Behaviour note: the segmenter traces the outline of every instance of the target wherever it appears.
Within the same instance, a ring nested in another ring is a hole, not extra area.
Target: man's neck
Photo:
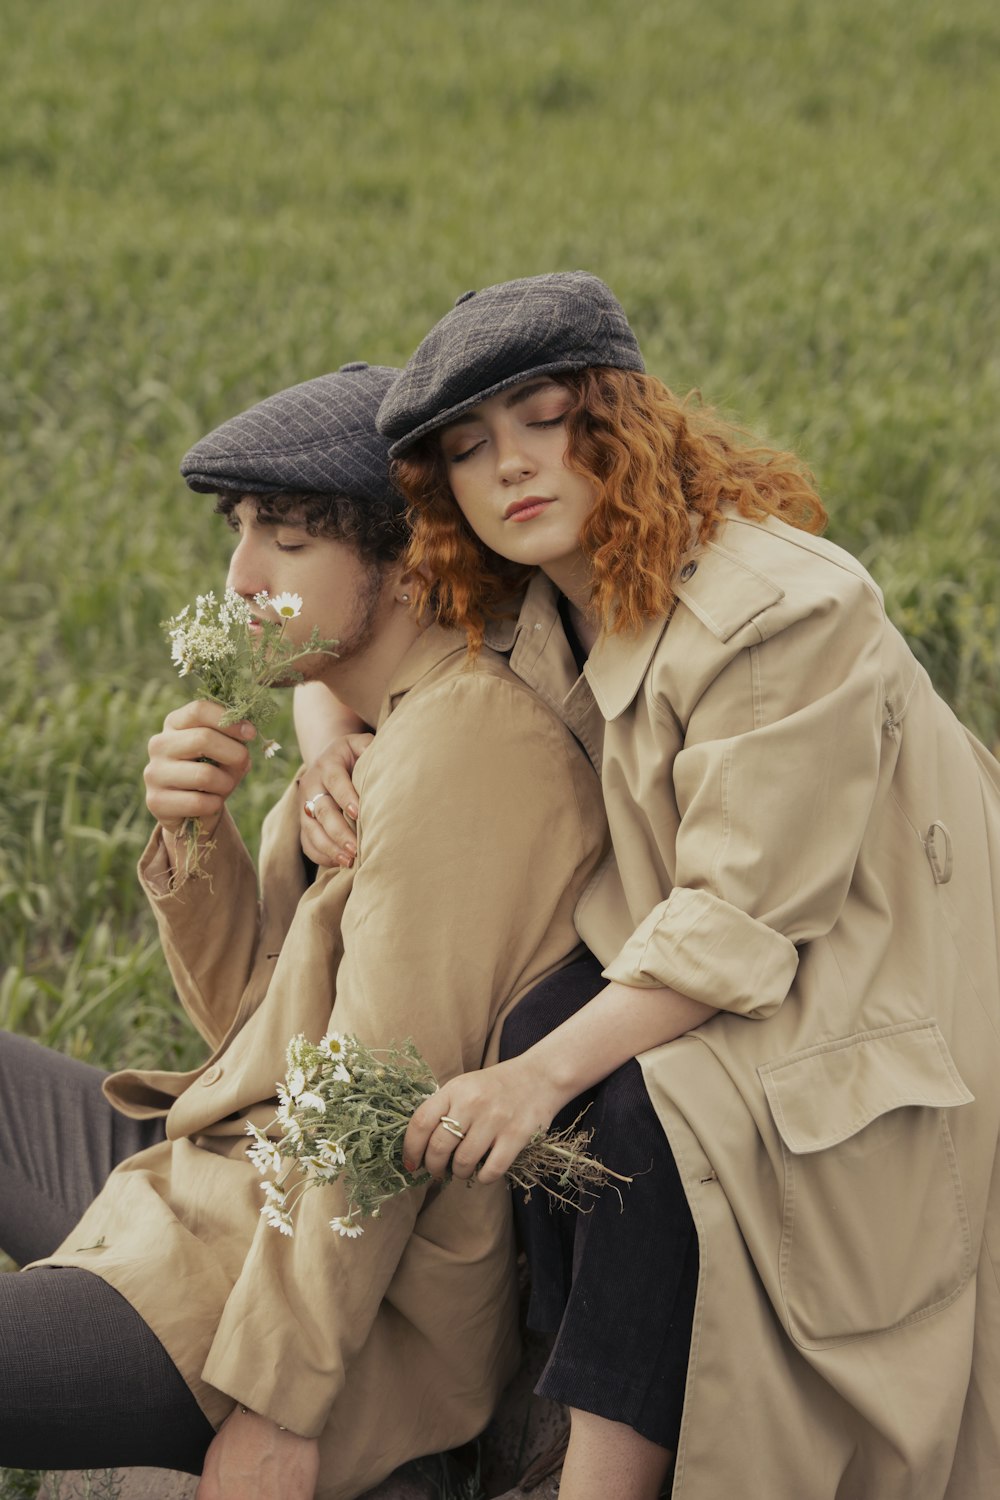
[[[386,620],[379,625],[370,642],[362,651],[345,661],[334,659],[324,679],[336,696],[369,724],[374,726],[377,722],[387,690],[400,663],[423,632],[424,626],[409,609],[394,607]]]

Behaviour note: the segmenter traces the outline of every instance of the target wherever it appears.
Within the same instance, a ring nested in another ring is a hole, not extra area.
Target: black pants
[[[532,1271],[528,1325],[541,1332],[557,1332],[552,1354],[537,1388],[539,1394],[628,1425],[648,1439],[673,1450],[679,1434],[698,1275],[697,1236],[672,1154],[648,1095],[638,1063],[633,1059],[565,1107],[553,1123],[557,1129],[569,1124],[587,1107],[584,1125],[593,1132],[590,1150],[614,1170],[634,1177],[631,1185],[622,1188],[622,1202],[612,1190],[601,1194],[589,1213],[551,1207],[545,1194],[534,1193],[528,1203],[514,1193],[517,1228]],[[501,1054],[505,1059],[522,1053],[583,1006],[605,985],[597,961],[589,956],[550,976],[521,1000],[504,1025]]]
[[[12,1468],[47,1469],[152,1466],[199,1473],[213,1430],[163,1346],[129,1303],[95,1274],[74,1268],[41,1268],[21,1274],[0,1274],[0,1463]],[[0,1032],[0,1245],[19,1265],[51,1253],[72,1229],[118,1162],[164,1138],[162,1121],[135,1122],[116,1114],[100,1092],[104,1073],[8,1033]]]

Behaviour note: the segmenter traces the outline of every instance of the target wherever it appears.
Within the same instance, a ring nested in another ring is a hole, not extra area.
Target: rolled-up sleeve
[[[669,778],[677,815],[673,888],[640,924],[605,970],[606,977],[642,987],[666,985],[706,1004],[754,1018],[768,1017],[781,1005],[794,979],[801,945],[829,932],[843,909],[878,786],[884,712],[881,658],[884,618],[877,594],[861,579],[846,573],[836,588],[766,638],[751,642],[727,659],[692,707]],[[665,721],[671,705],[659,704]]]

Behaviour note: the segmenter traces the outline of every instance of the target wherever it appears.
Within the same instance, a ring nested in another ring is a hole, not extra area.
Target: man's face
[[[368,649],[378,629],[381,605],[392,590],[385,571],[362,558],[351,544],[328,537],[312,535],[293,519],[276,523],[258,521],[256,502],[249,496],[241,500],[227,519],[237,539],[228,570],[227,585],[248,602],[255,615],[276,620],[273,612],[262,613],[254,603],[255,596],[266,591],[272,597],[287,592],[298,594],[303,600],[302,614],[287,621],[284,638],[292,644],[306,641],[315,627],[321,637],[338,641],[337,657],[318,655],[305,658],[295,666],[306,680],[323,680],[334,688],[339,668]]]

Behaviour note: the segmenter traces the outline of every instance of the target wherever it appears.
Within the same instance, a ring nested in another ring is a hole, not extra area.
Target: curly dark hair
[[[408,545],[410,534],[402,501],[394,502],[387,499],[369,499],[362,505],[352,499],[334,494],[284,492],[276,494],[256,494],[233,490],[221,490],[217,492],[216,513],[230,519],[237,505],[244,499],[255,503],[258,523],[265,525],[295,524],[303,527],[312,536],[328,537],[352,544],[366,563],[387,564],[396,561]]]

